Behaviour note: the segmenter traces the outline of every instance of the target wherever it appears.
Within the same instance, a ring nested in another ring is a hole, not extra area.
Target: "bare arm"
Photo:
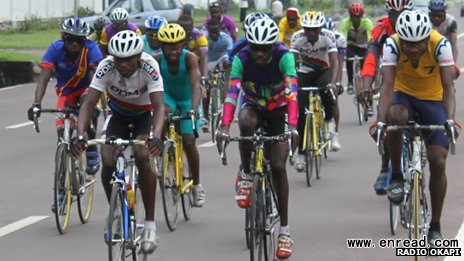
[[[380,91],[381,91],[379,103],[377,121],[386,123],[388,111],[392,102],[394,86],[394,83],[396,75],[396,66],[383,66],[381,71],[384,77]]]
[[[338,68],[336,78],[336,82],[342,82],[343,74],[343,67],[344,63],[345,55],[344,53],[337,53],[338,61]]]
[[[440,67],[441,80],[443,88],[443,103],[444,103],[447,115],[447,119],[455,119],[455,109],[456,103],[455,96],[455,92],[453,80],[455,75],[453,66],[447,66],[443,67]]]
[[[43,67],[41,71],[40,78],[37,84],[36,90],[35,93],[34,103],[36,103],[40,104],[45,94],[48,83],[49,82],[53,71],[52,69],[47,67]]]
[[[94,109],[101,95],[103,93],[93,88],[89,88],[84,100],[80,108],[77,127],[77,135],[84,135],[85,131],[89,128],[90,121],[94,111]]]
[[[329,72],[332,77],[331,78],[331,83],[334,84],[336,83],[337,76],[339,72],[338,71],[338,52],[330,52],[329,55],[329,59],[330,63]]]
[[[163,98],[163,92],[159,91],[161,92],[156,92],[150,93],[150,99],[153,109],[153,115],[152,119],[153,129],[154,133],[153,134],[156,138],[161,139],[161,136],[163,131],[165,112],[165,106]]]
[[[453,56],[455,64],[457,64],[458,58],[457,60],[458,55],[457,38],[457,33],[449,33],[447,38],[450,42],[452,49]]]
[[[190,79],[190,83],[192,94],[192,110],[197,110],[200,103],[201,95],[201,90],[200,85],[201,75],[198,66],[198,61],[195,54],[189,52],[186,56],[187,67],[189,72]]]
[[[200,50],[200,70],[201,75],[199,76],[207,76],[208,70],[208,59],[207,61],[208,53],[208,47],[201,47]]]

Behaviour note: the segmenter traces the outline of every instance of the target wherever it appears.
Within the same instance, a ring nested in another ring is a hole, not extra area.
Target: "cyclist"
[[[297,84],[294,57],[282,43],[278,42],[278,26],[272,19],[264,18],[254,21],[247,29],[246,36],[249,44],[241,50],[233,61],[229,91],[225,102],[221,128],[217,137],[219,145],[229,134],[229,130],[235,110],[240,89],[244,91],[244,102],[240,111],[238,124],[241,136],[250,136],[265,122],[268,126],[267,135],[280,135],[286,130],[286,113],[288,113],[288,129],[295,131],[297,123]],[[281,217],[281,225],[277,244],[276,257],[283,259],[290,257],[292,253],[293,242],[290,238],[288,222],[288,196],[289,192],[286,168],[286,162],[289,150],[287,144],[279,142],[271,145],[270,152],[270,163],[272,174],[272,182],[276,189]],[[239,142],[241,165],[240,175],[236,200],[239,208],[249,208],[252,185],[252,181],[250,163],[253,144],[249,142]]]
[[[332,95],[334,91],[338,68],[338,54],[334,34],[330,31],[321,28],[325,25],[325,15],[321,12],[305,12],[302,17],[301,22],[303,29],[297,32],[293,36],[290,51],[294,53],[296,61],[298,65],[298,86],[313,86],[326,87],[328,89],[320,92],[325,112],[325,120],[328,131],[334,133],[331,136],[332,146],[332,150],[336,151],[341,148],[338,138],[338,129],[333,118],[336,99],[334,101]],[[298,131],[301,137],[303,137],[305,121],[305,110],[308,106],[308,92],[300,92],[298,96],[299,115],[298,124]],[[302,148],[304,139],[300,139],[298,154],[295,163],[295,168],[300,172],[304,170],[305,166],[305,162]]]
[[[164,102],[166,105],[166,112],[170,112],[174,113],[178,112],[182,115],[189,113],[195,113],[197,117],[201,98],[200,74],[196,55],[184,49],[183,47],[186,36],[185,30],[179,24],[171,23],[161,27],[158,33],[158,38],[161,43],[162,53],[154,56],[160,65],[160,71],[163,76],[163,81],[165,90],[164,95]],[[180,126],[180,132],[182,135],[183,146],[187,157],[189,169],[193,178],[193,206],[198,207],[202,207],[206,199],[205,191],[200,182],[199,161],[199,154],[196,145],[196,138],[194,134],[190,120],[182,120]],[[196,121],[197,128],[200,123]]]
[[[430,0],[428,7],[429,9],[429,17],[432,23],[432,27],[447,38],[450,42],[452,48],[455,65],[456,75],[459,76],[460,70],[457,64],[458,55],[457,38],[457,23],[456,18],[446,12],[447,4],[445,0]]]
[[[419,114],[419,124],[444,124],[447,130],[460,126],[454,121],[455,115],[455,108],[454,75],[452,49],[449,41],[435,30],[433,30],[428,15],[419,10],[413,11],[403,11],[398,18],[395,27],[397,33],[387,39],[383,49],[382,68],[383,80],[382,82],[377,127],[383,129],[384,123],[395,125],[406,125],[409,118],[414,120],[414,115]],[[446,136],[439,132],[424,132],[427,151],[427,155],[431,173],[429,186],[431,199],[432,215],[428,237],[431,247],[435,247],[436,239],[442,239],[440,229],[440,218],[446,193],[447,181],[445,173],[449,142]],[[402,134],[398,132],[388,133],[387,141],[390,152],[392,167],[392,180],[387,193],[389,200],[396,205],[404,200],[404,183],[400,165],[402,146]]]
[[[157,54],[161,53],[160,43],[157,38],[157,34],[160,27],[168,23],[168,21],[164,18],[160,16],[156,15],[152,16],[150,16],[146,19],[145,24],[145,29],[146,27],[145,33],[142,37],[142,39],[144,43],[144,52],[149,54],[153,56]]]
[[[215,18],[219,19],[220,21],[221,27],[221,31],[222,31],[230,35],[234,43],[237,39],[237,35],[238,31],[236,24],[233,19],[229,16],[223,15],[222,13],[222,9],[219,2],[213,2],[209,4],[209,9],[210,17],[205,20],[203,26],[203,30],[206,31],[210,19]]]
[[[102,51],[103,55],[108,55],[108,43],[112,36],[121,31],[126,30],[130,30],[135,32],[139,35],[142,35],[141,31],[134,23],[128,22],[129,14],[124,8],[118,7],[113,10],[110,15],[110,19],[111,23],[103,28],[100,39],[100,47]]]
[[[363,94],[366,90],[370,93],[367,99],[372,100],[373,90],[372,86],[375,77],[380,77],[378,62],[382,53],[382,48],[387,38],[393,34],[395,30],[395,24],[398,17],[404,10],[412,10],[414,6],[413,0],[387,0],[385,7],[388,15],[379,19],[371,32],[371,37],[369,42],[366,56],[362,71],[362,78],[364,90],[360,94],[360,99],[364,99]],[[388,184],[388,175],[391,171],[390,165],[390,160],[388,150],[386,150],[385,153],[381,158],[381,169],[378,177],[374,185],[375,192],[379,195],[386,195]],[[374,91],[378,92],[379,90]]]
[[[212,18],[207,25],[208,31],[205,33],[208,40],[208,70],[212,71],[216,68],[220,69],[225,71],[225,78],[224,82],[228,82],[228,78],[229,72],[228,68],[229,62],[229,54],[232,49],[233,45],[232,38],[228,35],[220,30],[220,23],[219,19]],[[206,120],[206,124],[202,126],[203,131],[208,131],[209,115],[209,104],[210,94],[208,90],[207,91],[206,96],[203,100],[203,109],[204,117]],[[223,91],[227,91],[226,89]]]
[[[323,28],[324,29],[331,31],[334,35],[337,48],[338,56],[338,66],[336,84],[338,95],[341,95],[344,91],[344,89],[341,82],[342,82],[343,74],[343,68],[344,60],[346,55],[347,43],[345,37],[335,28],[335,24],[332,18],[327,18]]]
[[[110,22],[108,18],[109,17],[103,16],[95,20],[94,25],[93,23],[94,29],[95,30],[88,38],[93,41],[94,41],[98,44],[99,44],[101,35],[103,28],[109,24]]]
[[[56,74],[57,82],[55,87],[58,98],[57,105],[57,109],[75,106],[83,100],[84,94],[88,87],[99,62],[103,59],[97,44],[93,41],[86,39],[90,31],[89,25],[84,21],[77,17],[64,20],[61,27],[62,34],[61,39],[52,43],[43,57],[40,65],[42,68],[40,78],[36,88],[34,101],[32,106],[28,111],[28,119],[33,121],[33,111],[38,109],[38,116],[40,116],[41,103],[45,94],[48,83],[54,70]],[[100,164],[98,151],[96,146],[91,146],[86,152],[87,163],[86,172],[91,175],[97,172]],[[64,119],[61,118],[56,121],[56,126],[59,140],[63,136],[64,130]],[[90,137],[95,138],[96,132],[89,127],[87,130]]]
[[[373,25],[370,19],[364,16],[364,8],[362,4],[354,2],[350,5],[348,9],[349,17],[344,18],[341,22],[340,26],[340,30],[344,36],[347,41],[347,51],[346,58],[352,58],[356,55],[362,57],[361,66],[364,62],[364,58],[366,53],[368,40],[370,36]],[[348,79],[348,84],[347,93],[351,95],[353,92],[353,61],[347,61],[346,66],[347,73]]]
[[[283,43],[289,48],[290,48],[290,42],[291,38],[294,33],[302,28],[300,23],[301,17],[297,8],[291,7],[292,8],[288,8],[286,12],[286,16],[282,18],[279,22],[279,41]]]
[[[153,57],[143,52],[143,42],[140,36],[131,30],[125,30],[118,33],[111,38],[108,47],[110,55],[101,62],[93,78],[85,101],[81,106],[77,132],[77,137],[74,141],[72,147],[72,155],[79,155],[86,146],[85,128],[89,123],[91,111],[104,91],[108,92],[109,100],[108,105],[112,112],[106,131],[107,137],[129,138],[128,124],[133,124],[135,128],[133,132],[136,139],[147,140],[148,148],[135,146],[135,160],[139,173],[138,177],[144,203],[146,219],[142,233],[142,250],[147,253],[153,252],[157,246],[156,226],[154,222],[156,182],[156,173],[153,173],[150,163],[149,155],[154,156],[161,154],[163,143],[161,137],[164,118],[163,93],[163,84],[158,64]],[[116,147],[108,145],[102,145],[101,150],[103,166],[102,171],[102,182],[108,202],[110,199],[112,174],[115,170]],[[149,137],[152,126],[153,126],[153,136]]]

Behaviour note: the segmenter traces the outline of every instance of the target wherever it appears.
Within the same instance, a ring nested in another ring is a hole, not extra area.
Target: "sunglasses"
[[[80,44],[84,44],[84,43],[86,39],[86,37],[82,37],[70,35],[65,35],[64,37],[65,41],[69,42],[70,43],[75,43],[73,42]]]
[[[439,13],[429,12],[429,16],[432,17],[441,18],[445,17],[445,14],[441,13]]]
[[[251,44],[250,47],[251,51],[256,52],[261,52],[266,53],[272,51],[272,49],[273,45],[261,45]]]

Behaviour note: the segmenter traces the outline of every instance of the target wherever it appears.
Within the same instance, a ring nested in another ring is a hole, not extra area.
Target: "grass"
[[[31,61],[35,63],[39,63],[41,61],[41,57],[36,55],[22,54],[7,50],[0,50],[0,61]]]
[[[50,29],[33,31],[21,32],[0,32],[0,37],[3,41],[0,41],[0,49],[47,49],[51,42],[59,39],[60,35],[60,31],[57,27],[57,29]]]

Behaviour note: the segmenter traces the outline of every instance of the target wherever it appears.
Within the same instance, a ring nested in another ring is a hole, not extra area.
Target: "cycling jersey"
[[[208,62],[213,62],[218,60],[222,57],[226,55],[231,51],[233,46],[232,39],[230,36],[223,32],[220,32],[218,39],[215,41],[210,38],[207,31],[205,34],[208,40]]]
[[[97,42],[95,43],[99,43],[100,39],[100,35],[99,35],[95,32],[91,34],[88,36],[88,39]]]
[[[367,44],[369,37],[370,39],[371,32],[373,25],[370,19],[366,17],[362,17],[359,27],[356,30],[353,26],[350,17],[345,17],[341,22],[340,27],[340,31],[348,42],[348,45],[353,45],[364,48],[367,48]]]
[[[83,88],[87,88],[90,84],[89,71],[88,69],[90,65],[97,65],[103,58],[98,46],[94,41],[88,40],[85,41],[84,46],[87,50],[87,57],[84,62],[86,63],[85,70],[86,68],[85,75],[77,83],[71,84],[63,88],[70,79],[77,74],[80,64],[81,56],[82,54],[73,61],[69,60],[65,52],[63,40],[59,40],[52,43],[51,44],[44,55],[40,64],[41,67],[49,68],[55,71],[57,80],[56,89],[58,96],[66,96]]]
[[[148,40],[146,35],[142,35],[141,37],[144,43],[144,49],[143,51],[148,54],[154,56],[158,54],[162,53],[162,49],[161,48],[153,49],[151,47]]]
[[[440,25],[436,26],[432,23],[433,28],[443,35],[446,36],[450,33],[456,33],[457,31],[457,23],[455,17],[452,16],[448,14],[446,14],[445,22],[444,20]]]
[[[381,55],[382,49],[383,44],[385,43],[386,39],[394,33],[394,29],[390,22],[389,18],[390,17],[386,16],[379,19],[376,23],[374,28],[372,29],[369,44],[368,53],[366,56],[364,64],[362,70],[362,77],[374,77],[377,66],[377,59],[378,55]]]
[[[228,94],[225,100],[222,122],[222,126],[229,126],[232,121],[240,89],[244,92],[244,103],[253,105],[257,109],[261,111],[270,111],[287,105],[288,119],[288,124],[296,126],[298,114],[297,95],[297,81],[295,68],[294,57],[282,43],[278,42],[268,63],[264,66],[256,64],[251,57],[249,44],[238,53],[233,62],[230,76],[231,80]]]
[[[124,116],[138,116],[152,109],[149,93],[163,91],[163,81],[158,64],[154,58],[146,53],[142,53],[139,63],[139,67],[133,75],[128,78],[122,77],[116,69],[114,65],[114,60],[113,56],[109,56],[100,63],[92,81],[90,87],[102,92],[106,90],[109,98],[108,106],[114,111]]]
[[[119,32],[115,29],[113,24],[109,24],[103,28],[100,37],[100,45],[102,45],[107,46],[112,36]],[[127,27],[128,28],[124,30],[130,30],[137,33],[138,35],[142,35],[142,34],[139,28],[134,24],[130,22],[128,22]]]
[[[440,72],[440,67],[447,66],[453,66],[454,62],[450,42],[435,30],[432,31],[428,42],[427,51],[421,56],[417,65],[413,65],[399,48],[400,42],[398,35],[396,34],[387,39],[383,49],[382,66],[396,66],[396,76],[394,86],[394,91],[400,91],[406,94],[421,100],[432,100],[441,101],[443,97],[443,90]]]
[[[339,32],[337,31],[332,32],[334,33],[337,50],[339,54],[346,54],[347,44],[346,40],[343,35]]]
[[[304,32],[303,29],[294,34],[292,38],[290,51],[299,54],[299,61],[298,72],[304,73],[313,72],[320,72],[330,67],[329,57],[328,53],[333,52],[337,52],[337,48],[334,33],[326,29],[322,29],[318,39],[314,44],[310,43]]]
[[[204,33],[198,29],[194,28],[191,35],[190,34],[190,39],[187,45],[188,50],[196,54],[198,58],[200,58],[201,50],[202,49],[207,51],[208,49],[208,41]]]
[[[222,15],[220,20],[220,24],[221,30],[222,31],[231,36],[231,37],[234,42],[237,40],[236,37],[238,30],[236,24],[232,18],[228,16],[224,15]],[[207,31],[207,26],[211,18],[212,17],[210,17],[205,20],[202,30]]]
[[[292,36],[294,33],[302,28],[300,21],[301,20],[301,16],[300,15],[297,24],[294,28],[291,28],[288,23],[287,18],[285,15],[279,22],[279,41],[283,43],[288,47],[290,48],[291,40]]]
[[[231,51],[229,55],[229,64],[232,64],[234,58],[239,51],[248,44],[246,37],[242,37],[233,43],[233,46]]]

